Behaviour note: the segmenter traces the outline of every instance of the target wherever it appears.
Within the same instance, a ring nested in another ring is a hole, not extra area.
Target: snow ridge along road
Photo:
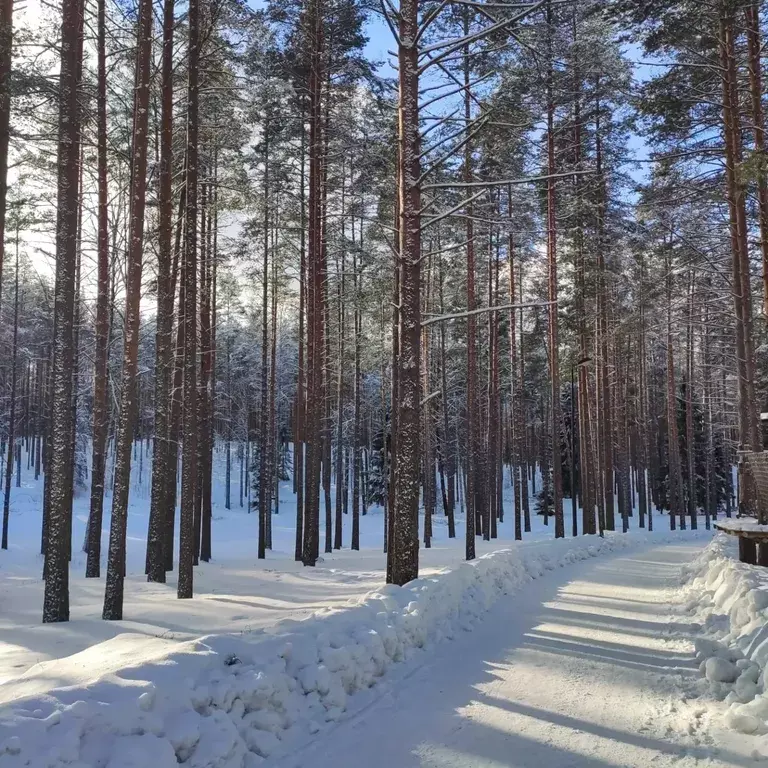
[[[650,760],[680,759],[680,744],[638,734],[670,700],[674,677],[697,673],[691,650],[669,650],[666,580],[702,546],[684,535],[644,556],[623,555],[602,566],[582,562],[596,556],[665,540],[663,536],[615,534],[605,539],[584,538],[518,545],[400,588],[384,587],[357,605],[299,622],[283,621],[268,638],[216,634],[179,647],[163,658],[117,672],[92,683],[18,701],[0,712],[0,765],[139,767],[167,768],[180,762],[192,767],[240,768],[282,760],[279,765],[357,766],[364,755],[366,766],[533,766],[545,759],[549,766],[648,765]],[[459,632],[481,623],[471,635]],[[311,757],[300,749],[311,742]],[[456,643],[436,645],[458,635]],[[554,569],[578,563],[565,572]]]

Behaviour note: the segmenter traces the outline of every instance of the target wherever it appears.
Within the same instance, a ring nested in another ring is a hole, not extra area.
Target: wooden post
[[[756,542],[743,536],[739,536],[739,558],[740,562],[754,565],[757,564],[757,549]]]

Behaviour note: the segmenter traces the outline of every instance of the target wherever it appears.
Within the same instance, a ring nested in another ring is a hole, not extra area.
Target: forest
[[[641,528],[694,529],[748,510],[739,487],[741,452],[761,452],[768,363],[768,178],[764,107],[766,7],[750,0],[235,0],[0,0],[0,428],[3,501],[2,550],[13,549],[27,481],[41,484],[40,502],[23,519],[39,543],[43,623],[70,621],[70,574],[82,561],[86,578],[103,580],[103,619],[123,619],[129,515],[137,471],[146,486],[145,575],[150,583],[175,582],[178,599],[193,598],[196,567],[219,557],[214,485],[223,484],[223,509],[241,511],[255,559],[271,558],[274,527],[291,515],[295,560],[310,568],[336,549],[361,549],[361,518],[377,515],[377,541],[389,584],[404,585],[419,576],[419,560],[437,537],[463,537],[463,557],[474,560],[478,540],[493,541],[505,516],[520,540],[540,521],[554,539]],[[80,498],[88,509],[84,539],[73,538],[73,506]]]

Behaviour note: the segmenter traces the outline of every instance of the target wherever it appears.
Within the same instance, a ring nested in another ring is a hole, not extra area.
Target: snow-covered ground
[[[307,569],[294,562],[295,501],[290,482],[281,484],[280,513],[273,517],[273,549],[262,562],[256,559],[257,519],[239,504],[237,465],[234,461],[231,481],[232,509],[225,509],[224,453],[215,454],[213,494],[213,561],[195,568],[195,600],[176,600],[176,574],[170,573],[167,585],[147,584],[144,569],[150,487],[149,458],[134,454],[128,525],[124,621],[107,623],[101,619],[111,499],[107,494],[102,549],[102,579],[84,579],[85,557],[81,550],[88,513],[87,491],[74,498],[73,555],[70,571],[71,621],[64,625],[41,625],[43,590],[40,545],[42,486],[23,461],[22,488],[12,488],[9,552],[0,552],[0,702],[17,697],[19,688],[12,681],[24,675],[23,690],[37,679],[39,686],[70,685],[89,680],[94,668],[116,669],[136,657],[149,658],[165,653],[173,643],[215,633],[259,631],[285,618],[302,618],[320,609],[336,607],[361,598],[381,583],[386,563],[382,548],[384,519],[380,507],[361,518],[361,552],[348,550],[352,519],[344,517],[344,549],[325,556],[317,568]],[[446,520],[440,513],[434,517],[432,548],[420,552],[421,569],[424,576],[461,563],[464,556],[464,520],[457,519],[457,539],[448,540]],[[514,539],[512,502],[505,499],[506,519],[499,526],[499,539],[489,542],[477,541],[478,555],[494,551]],[[534,515],[532,533],[525,536],[526,541],[552,538],[554,531]],[[666,531],[668,519],[657,515],[657,529]],[[321,548],[325,518],[321,514]],[[571,503],[565,499],[566,515]],[[88,649],[86,656],[75,655]]]
[[[288,482],[281,490],[281,511],[274,524],[275,547],[264,562],[255,558],[256,518],[239,505],[233,476],[233,508],[225,511],[221,471],[214,490],[213,562],[196,567],[196,599],[176,601],[174,577],[165,585],[147,585],[142,574],[149,489],[146,475],[134,481],[129,518],[128,573],[124,622],[102,622],[103,580],[85,580],[83,556],[75,549],[72,565],[72,621],[62,625],[40,625],[39,486],[27,475],[12,508],[10,553],[0,553],[0,766],[106,766],[113,768],[177,765],[248,768],[265,763],[284,767],[403,766],[566,766],[727,765],[750,765],[760,745],[744,748],[726,722],[727,704],[715,700],[699,666],[707,646],[692,644],[703,632],[726,631],[722,620],[702,620],[703,613],[722,609],[701,583],[733,565],[718,562],[724,543],[697,560],[680,588],[680,566],[694,559],[712,537],[708,532],[668,534],[666,517],[656,516],[656,531],[554,541],[539,518],[523,544],[513,543],[511,502],[496,541],[478,543],[479,560],[463,565],[463,525],[452,542],[439,515],[432,550],[421,549],[422,578],[404,588],[383,586],[382,513],[376,509],[362,519],[362,551],[338,551],[310,570],[293,562],[293,499]],[[88,499],[77,499],[74,542],[83,540]],[[720,648],[730,648],[738,638],[722,635]],[[710,653],[736,662],[734,650]],[[761,620],[755,609],[739,627]],[[756,606],[754,585],[744,592]]]
[[[224,451],[216,454],[213,493],[213,561],[195,568],[195,600],[176,600],[176,575],[170,572],[167,585],[147,584],[144,569],[150,488],[149,460],[134,456],[128,525],[124,622],[106,622],[101,619],[111,498],[107,493],[102,548],[102,579],[84,579],[85,557],[82,552],[89,501],[87,491],[74,498],[73,555],[70,571],[71,621],[64,626],[41,626],[43,584],[41,579],[43,560],[39,553],[43,487],[23,461],[22,488],[12,487],[9,552],[0,552],[0,702],[15,698],[18,690],[8,682],[25,674],[26,686],[34,676],[42,685],[73,684],[89,679],[94,667],[116,669],[139,656],[148,658],[164,653],[171,644],[214,633],[258,631],[284,618],[302,618],[322,608],[333,608],[359,598],[380,584],[385,565],[382,509],[374,508],[361,519],[361,552],[348,550],[352,519],[344,517],[344,549],[323,557],[317,568],[308,569],[294,562],[295,500],[290,481],[280,485],[280,513],[273,517],[273,549],[262,562],[256,559],[257,517],[249,512],[247,499],[239,507],[239,479],[235,465],[231,480],[232,509],[225,509]],[[440,514],[434,518],[433,548],[421,551],[422,572],[427,575],[463,560],[464,521],[457,521],[457,540],[448,540],[445,519]],[[513,538],[512,517],[509,513],[495,542],[477,542],[478,554],[489,553]],[[530,539],[552,537],[553,531],[536,518]],[[321,548],[324,536],[324,516],[321,516]],[[74,656],[87,649],[87,657]]]
[[[402,588],[381,586],[357,604],[340,610],[326,609],[301,622],[285,620],[265,633],[217,634],[174,646],[154,659],[140,658],[89,683],[49,690],[46,695],[23,695],[0,713],[0,741],[5,750],[0,765],[86,765],[131,768],[149,765],[165,768],[182,761],[192,768],[250,766],[281,758],[298,767],[307,761],[295,749],[312,743],[312,762],[316,762],[315,739],[323,740],[336,721],[347,734],[357,734],[360,728],[351,724],[390,693],[413,688],[410,679],[433,660],[451,661],[443,679],[452,695],[468,694],[462,674],[467,665],[492,662],[481,645],[478,656],[466,644],[464,631],[479,625],[482,638],[492,634],[498,646],[507,649],[514,627],[485,612],[500,602],[515,610],[511,595],[558,568],[619,550],[637,548],[664,537],[611,535],[604,539],[589,537],[515,545],[430,578],[422,578]],[[420,692],[413,689],[398,713],[409,703],[411,728],[431,706],[415,707]],[[531,680],[529,687],[556,702],[563,686]],[[392,749],[401,742],[377,717],[372,726]],[[381,765],[405,765],[398,753],[389,759],[383,745],[371,744]],[[621,566],[625,588],[640,572]],[[360,750],[344,754],[349,765],[358,764]],[[530,621],[527,609],[517,612],[518,623]],[[583,696],[591,690],[585,685],[572,696]],[[650,581],[659,580],[658,569],[651,569]],[[577,654],[572,671],[583,665]],[[590,629],[581,635],[589,646]],[[443,642],[459,636],[458,645]],[[416,750],[413,764],[422,764]]]
[[[735,766],[757,765],[741,745],[725,748],[695,732],[681,697],[681,681],[697,678],[697,663],[686,626],[670,620],[669,606],[679,598],[679,567],[700,552],[700,541],[682,537],[665,545],[632,548],[613,557],[586,561],[547,575],[526,586],[519,594],[498,601],[474,632],[460,637],[390,689],[372,705],[331,731],[320,735],[308,748],[277,763],[280,768],[356,768],[361,764],[371,768],[572,768]]]

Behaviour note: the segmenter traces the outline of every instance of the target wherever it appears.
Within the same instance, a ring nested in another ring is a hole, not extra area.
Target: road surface
[[[363,710],[318,737],[307,747],[280,762],[280,766],[310,766],[314,768],[590,768],[668,766],[755,766],[755,760],[726,748],[715,749],[710,736],[701,729],[682,701],[683,691],[698,674],[686,625],[670,615],[680,566],[694,557],[703,544],[693,540],[633,551],[605,560],[590,560],[556,571],[527,585],[523,591],[499,600],[476,630],[434,647],[428,660],[392,684],[388,692]]]

